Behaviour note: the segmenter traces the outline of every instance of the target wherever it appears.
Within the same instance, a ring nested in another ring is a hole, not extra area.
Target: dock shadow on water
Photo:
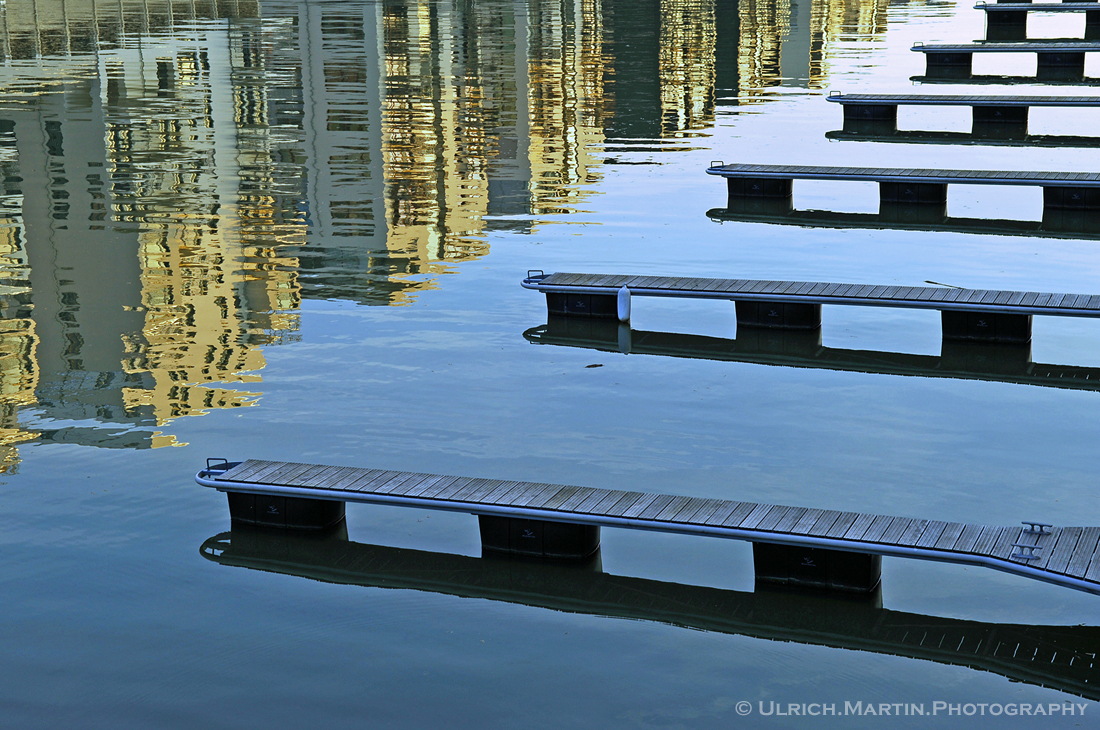
[[[527,329],[522,335],[531,344],[552,345],[619,353],[748,363],[777,366],[919,377],[990,381],[1087,391],[1100,391],[1100,367],[1037,363],[1032,361],[1030,343],[990,343],[943,339],[939,356],[895,352],[839,348],[823,346],[820,329],[805,331],[738,326],[735,338],[640,330],[606,319],[567,317],[548,317],[548,323]]]
[[[752,593],[605,574],[598,553],[583,562],[567,563],[497,556],[490,552],[480,558],[352,542],[343,523],[322,536],[235,524],[232,530],[208,538],[199,549],[204,558],[223,566],[272,572],[331,583],[389,589],[424,591],[466,598],[507,602],[559,611],[654,622],[703,631],[893,655],[996,673],[1015,681],[1052,688],[1092,700],[1100,700],[1100,688],[1096,684],[1096,658],[1100,650],[1100,626],[1049,626],[987,623],[894,611],[883,607],[881,590],[861,596],[778,588],[760,583]]]

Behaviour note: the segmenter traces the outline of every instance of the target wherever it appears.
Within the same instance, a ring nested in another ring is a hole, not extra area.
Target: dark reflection
[[[523,333],[526,340],[534,344],[556,345],[616,352],[879,374],[991,381],[1089,391],[1100,390],[1100,368],[1032,363],[1030,345],[998,344],[943,340],[940,356],[822,347],[820,330],[804,332],[739,326],[736,339],[674,333],[633,330],[614,321],[569,317],[552,317],[547,324],[532,328]]]
[[[657,622],[706,631],[901,656],[991,672],[1019,681],[1093,699],[1100,699],[1100,674],[1095,661],[1100,648],[1100,628],[1088,626],[1038,626],[986,623],[900,612],[882,608],[880,592],[866,598],[839,597],[834,594],[758,590],[750,593],[605,574],[597,563],[575,566],[513,560],[471,557],[349,542],[345,526],[324,537],[308,537],[282,531],[235,528],[204,541],[199,552],[212,562],[341,584],[424,591],[469,598],[495,600],[568,612]]]
[[[880,229],[947,232],[1053,238],[1084,239],[1100,239],[1100,218],[1087,211],[1044,210],[1044,219],[1040,221],[954,217],[946,215],[945,208],[934,206],[891,206],[881,203],[879,213],[854,213],[814,210],[796,210],[785,200],[783,204],[766,207],[767,202],[747,201],[739,207],[716,208],[708,210],[706,216],[717,222],[730,221],[847,229]]]

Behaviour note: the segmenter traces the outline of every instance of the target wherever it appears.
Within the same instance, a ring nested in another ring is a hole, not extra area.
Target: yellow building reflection
[[[493,231],[533,233],[554,216],[583,213],[601,178],[611,144],[676,150],[665,139],[706,134],[721,103],[741,103],[777,84],[817,87],[826,83],[831,49],[844,35],[874,36],[884,29],[886,0],[485,0],[476,3],[429,0],[303,2],[299,0],[33,0],[0,4],[0,163],[7,172],[0,214],[0,450],[0,470],[17,462],[13,445],[31,439],[138,448],[175,443],[163,429],[175,418],[257,403],[264,347],[295,340],[302,300],[335,299],[382,305],[407,305],[460,263],[487,255]]]

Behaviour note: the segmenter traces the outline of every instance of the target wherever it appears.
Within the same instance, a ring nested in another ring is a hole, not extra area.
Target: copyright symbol
[[[744,716],[750,714],[752,709],[750,702],[746,701],[741,701],[736,704],[735,708],[738,715]]]

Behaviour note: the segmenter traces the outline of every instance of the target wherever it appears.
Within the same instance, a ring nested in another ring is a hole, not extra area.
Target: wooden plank
[[[1080,578],[1084,577],[1096,553],[1097,545],[1100,540],[1100,527],[1085,527],[1064,572],[1065,575]]]
[[[429,481],[432,483],[439,478],[438,477],[426,474],[417,474],[413,473],[409,478],[405,479],[401,485],[388,493],[394,496],[408,496],[408,492],[413,489],[417,488]]]
[[[610,490],[599,489],[597,488],[586,498],[578,503],[571,511],[580,514],[595,514],[594,509],[596,505],[609,497]]]
[[[637,518],[639,514],[662,495],[656,494],[644,493],[641,498],[636,501],[622,513],[622,517],[628,519],[633,519]]]
[[[625,494],[622,498],[605,510],[605,514],[610,517],[620,517],[633,505],[646,496],[644,493],[631,491]]]
[[[978,538],[980,538],[983,524],[967,524],[959,538],[949,549],[959,553],[967,553],[971,551],[978,542]]]
[[[371,492],[375,494],[380,494],[391,495],[396,490],[412,481],[419,482],[423,476],[412,473],[402,472],[388,480],[375,485]]]
[[[776,524],[795,508],[784,506],[777,506],[772,508],[764,518],[756,525],[755,529],[765,531],[774,531]]]
[[[473,479],[466,477],[459,477],[458,479],[429,495],[433,499],[444,501],[459,501],[454,498],[468,488]]]
[[[248,482],[253,483],[266,483],[266,479],[270,476],[283,473],[296,466],[301,466],[297,463],[289,462],[270,461],[264,463],[253,471],[247,478]]]
[[[585,487],[581,487],[572,495],[560,505],[556,509],[560,511],[576,511],[576,507],[582,503],[597,490]]]
[[[678,512],[668,519],[667,521],[685,524],[695,524],[695,517],[699,512],[704,510],[718,500],[699,498],[691,498],[691,500]]]
[[[623,490],[607,490],[602,498],[586,510],[591,514],[606,516],[608,509],[613,506],[625,496],[627,492]]]
[[[242,462],[217,476],[216,479],[228,481],[247,481],[250,475],[256,471],[271,463],[266,461],[249,459]]]
[[[766,504],[759,504],[736,526],[740,529],[750,530],[755,528],[763,519],[776,505]]]
[[[702,524],[714,526],[726,526],[728,521],[735,524],[748,514],[756,504],[751,503],[740,502],[735,501],[715,511],[713,515]]]
[[[1032,563],[1033,567],[1042,570],[1046,570],[1057,550],[1058,545],[1062,540],[1064,532],[1064,528],[1054,528],[1050,534],[1037,536],[1037,540],[1040,550],[1041,559],[1037,562]],[[1076,543],[1076,537],[1072,538]]]
[[[529,482],[522,481],[518,482],[510,482],[512,487],[496,495],[493,499],[491,503],[496,505],[514,507],[515,500],[527,495],[536,488]]]
[[[773,526],[773,532],[790,533],[792,529],[798,522],[808,511],[806,508],[792,508]]]
[[[1006,527],[1002,531],[996,542],[993,546],[989,554],[993,557],[1005,560],[1009,560],[1011,555],[1017,550],[1014,545],[1019,539],[1023,529],[1022,527]]]
[[[716,499],[708,499],[704,507],[692,517],[691,521],[695,524],[706,524],[709,519],[720,509],[730,503],[726,500]]]
[[[540,504],[546,501],[551,497],[562,489],[564,485],[550,484],[540,484],[537,489],[533,489],[522,499],[513,502],[514,506],[519,507],[529,507],[534,503]]]
[[[790,534],[806,535],[813,526],[821,517],[824,511],[820,509],[808,509],[804,515],[800,518],[790,530]]]
[[[896,544],[898,540],[913,520],[910,518],[897,517],[892,519],[882,536],[877,542],[885,544]]]
[[[446,482],[453,479],[453,477],[447,477],[440,475],[430,475],[418,484],[404,492],[405,496],[410,497],[422,497],[423,493],[442,482]]]
[[[373,469],[349,468],[345,474],[337,478],[332,484],[332,488],[342,490],[349,490],[351,485],[371,475],[375,475],[382,470]]]
[[[725,509],[718,511],[711,519],[707,521],[707,524],[725,527],[735,528],[751,513],[761,505],[747,502],[737,502],[733,503],[733,509],[729,510],[729,514],[722,516],[726,511]]]
[[[975,538],[979,531],[976,526],[963,523],[953,522],[949,522],[940,537],[934,545],[935,548],[941,550],[952,550],[964,533],[967,528],[973,528],[973,535]]]
[[[299,478],[298,485],[302,487],[319,487],[327,489],[332,489],[336,488],[334,485],[346,477],[349,471],[357,471],[350,467],[338,466],[329,466],[304,478]]]
[[[669,521],[673,515],[677,514],[681,510],[690,502],[692,498],[685,496],[677,496],[671,501],[653,517],[654,521]]]
[[[811,536],[823,536],[841,516],[842,512],[831,510],[823,510],[819,518],[809,530],[807,534]]]
[[[661,512],[664,508],[677,497],[674,495],[659,495],[657,499],[655,500],[638,515],[638,519],[643,520],[653,520],[655,516]]]
[[[879,542],[894,518],[883,515],[876,515],[871,524],[863,534],[857,537],[853,534],[852,539],[857,539],[864,542]]]
[[[1087,569],[1083,577],[1086,580],[1096,583],[1100,583],[1100,552],[1095,548],[1094,552]]]
[[[324,475],[323,483],[316,485],[302,485],[311,487],[322,488],[326,490],[343,491],[343,485],[353,480],[361,475],[362,470],[354,467],[341,466],[343,467],[334,467],[333,470]]]
[[[500,486],[502,482],[498,480],[484,479],[476,479],[465,489],[461,493],[454,496],[462,501],[474,503],[479,502],[486,496]]]
[[[276,468],[257,475],[253,478],[253,482],[278,486],[287,486],[287,477],[292,477],[311,467],[313,465],[287,462],[280,465]]]
[[[1001,533],[1005,528],[998,526],[983,526],[981,534],[975,542],[974,545],[968,552],[976,555],[989,555],[993,547],[999,538]]]
[[[457,491],[467,480],[462,477],[449,477],[439,481],[435,484],[421,492],[418,496],[425,499],[434,499],[443,500],[448,498],[449,494]]]
[[[919,539],[928,528],[932,521],[921,519],[913,519],[895,543],[902,546],[915,546]]]
[[[844,533],[842,538],[852,540],[858,540],[873,522],[876,516],[872,514],[864,513],[858,516]]]
[[[839,538],[843,536],[861,514],[854,512],[843,512],[823,535],[828,538]]]
[[[1052,572],[1062,574],[1067,568],[1074,551],[1083,531],[1081,527],[1063,528],[1056,550],[1052,551],[1051,558],[1045,568]]]
[[[560,506],[563,503],[575,494],[581,488],[574,486],[567,486],[550,498],[543,504],[539,505],[539,509],[553,510],[557,510]]]
[[[914,543],[915,547],[929,549],[934,547],[947,527],[947,522],[943,521],[930,521],[918,540]]]
[[[372,491],[376,485],[385,483],[401,474],[402,472],[388,470],[384,470],[371,475],[366,475],[348,485],[346,490],[364,493],[368,493]]]

